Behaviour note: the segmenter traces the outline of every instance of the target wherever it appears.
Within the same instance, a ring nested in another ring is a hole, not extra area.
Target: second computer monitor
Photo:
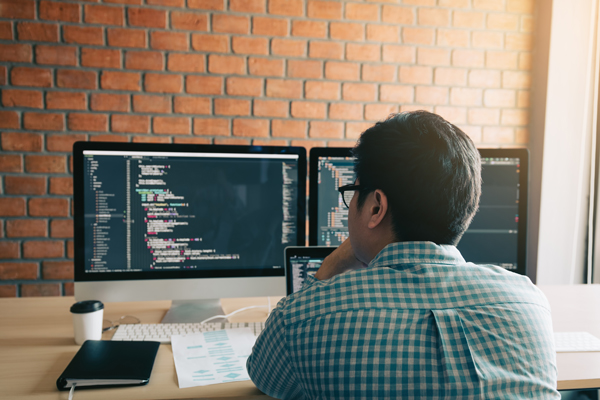
[[[522,274],[526,274],[528,151],[524,149],[480,149],[482,164],[482,192],[479,210],[457,246],[466,260],[474,263],[499,265],[509,270]],[[312,148],[310,154],[309,221],[309,245],[326,246],[339,246],[348,236],[347,222],[348,211],[337,191],[338,187],[351,183],[355,180],[353,159],[350,148]]]

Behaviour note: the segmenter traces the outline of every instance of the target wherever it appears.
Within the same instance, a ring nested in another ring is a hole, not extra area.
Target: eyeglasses
[[[119,325],[123,324],[125,325],[128,324],[139,324],[142,322],[137,317],[128,315],[124,315],[126,316],[122,316],[116,321],[111,321],[107,319],[104,319],[103,322],[102,332],[111,331],[109,330],[116,329]]]
[[[354,194],[352,192],[366,188],[364,186],[351,184],[349,185],[345,185],[338,188],[338,190],[341,196],[346,207],[348,208]]]

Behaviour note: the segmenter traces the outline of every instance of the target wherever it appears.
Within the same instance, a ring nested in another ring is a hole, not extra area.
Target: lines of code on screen
[[[86,272],[124,272],[196,269],[201,270],[282,268],[282,254],[285,247],[296,243],[296,215],[298,170],[296,158],[210,157],[138,155],[113,155],[91,154],[84,157],[85,175],[84,211]]]

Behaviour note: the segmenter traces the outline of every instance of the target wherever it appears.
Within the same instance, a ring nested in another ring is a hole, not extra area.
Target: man
[[[302,290],[281,300],[269,318],[247,364],[250,377],[260,390],[272,396],[287,399],[419,399],[423,398],[480,399],[561,398],[556,389],[556,363],[549,306],[542,293],[526,278],[495,266],[467,264],[455,247],[477,210],[481,183],[479,154],[473,143],[460,129],[434,114],[419,111],[394,115],[364,132],[354,150],[356,183],[340,189],[349,208],[348,222],[349,238],[324,261],[314,278],[309,278]]]

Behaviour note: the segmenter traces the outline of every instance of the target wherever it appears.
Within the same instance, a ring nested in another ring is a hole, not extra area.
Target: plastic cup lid
[[[104,309],[104,306],[102,302],[97,300],[88,300],[84,301],[78,302],[72,305],[70,309],[71,313],[80,314],[93,312]]]

